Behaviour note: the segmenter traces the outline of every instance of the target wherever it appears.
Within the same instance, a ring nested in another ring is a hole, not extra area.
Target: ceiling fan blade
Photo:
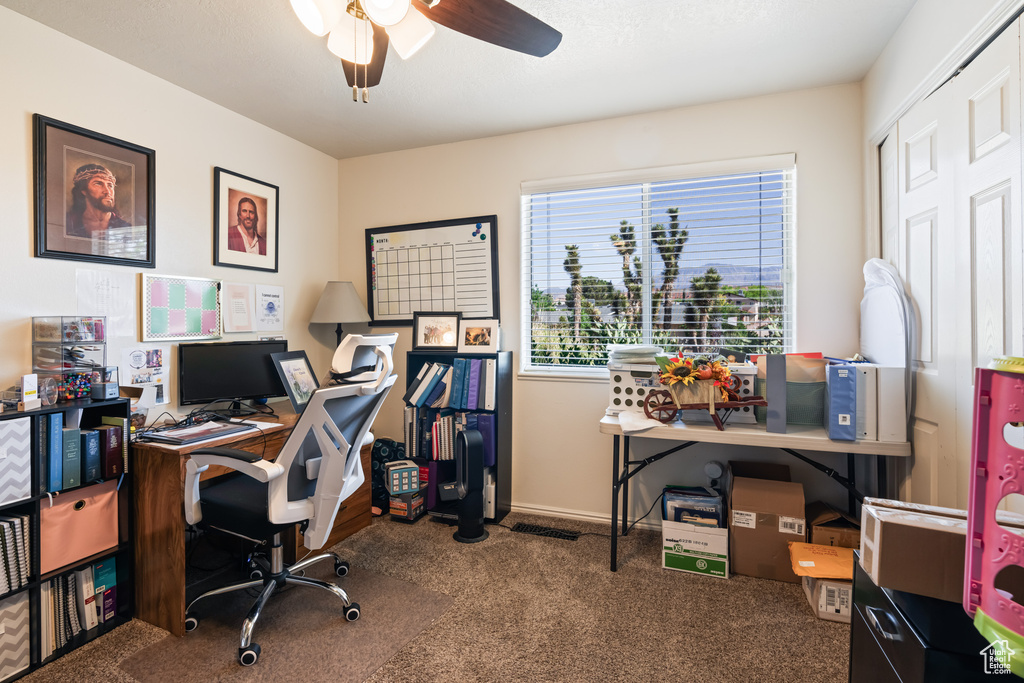
[[[389,44],[389,38],[384,28],[371,23],[373,31],[373,51],[370,63],[364,67],[345,60],[341,60],[349,87],[356,85],[361,88],[377,86],[380,82]]]
[[[466,35],[509,49],[539,57],[546,56],[558,46],[562,37],[561,33],[528,13],[503,0],[442,0],[433,7],[422,6],[421,10],[425,16],[439,24]]]

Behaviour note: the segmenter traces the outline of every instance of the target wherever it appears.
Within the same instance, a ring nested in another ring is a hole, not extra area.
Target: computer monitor
[[[231,401],[231,406],[210,410],[223,415],[233,416],[255,413],[256,409],[243,406],[241,401],[286,396],[285,390],[269,354],[288,351],[287,340],[214,342],[210,343],[181,343],[178,347],[178,393],[180,405],[210,404],[221,401]]]

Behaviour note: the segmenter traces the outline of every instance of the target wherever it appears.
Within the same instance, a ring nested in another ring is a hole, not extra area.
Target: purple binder
[[[480,378],[481,374],[481,367],[482,361],[478,358],[470,359],[470,374],[466,406],[468,410],[476,410],[478,406]]]

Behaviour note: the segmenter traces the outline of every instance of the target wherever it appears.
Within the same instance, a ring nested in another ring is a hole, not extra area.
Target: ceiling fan
[[[469,36],[502,47],[538,57],[546,56],[557,47],[562,37],[561,33],[535,17],[504,0],[290,0],[293,9],[305,27],[318,36],[329,35],[328,48],[341,59],[348,84],[353,88],[353,99],[358,101],[358,92],[362,87],[364,103],[368,101],[368,89],[380,83],[389,44],[394,46],[400,57],[407,59],[428,41],[435,31],[433,22]]]

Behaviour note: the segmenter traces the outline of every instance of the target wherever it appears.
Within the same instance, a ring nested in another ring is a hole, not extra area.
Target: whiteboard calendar
[[[498,307],[496,243],[496,215],[370,229],[366,231],[367,265],[367,278],[371,324],[412,324],[414,312],[460,312],[464,318],[499,318]]]

